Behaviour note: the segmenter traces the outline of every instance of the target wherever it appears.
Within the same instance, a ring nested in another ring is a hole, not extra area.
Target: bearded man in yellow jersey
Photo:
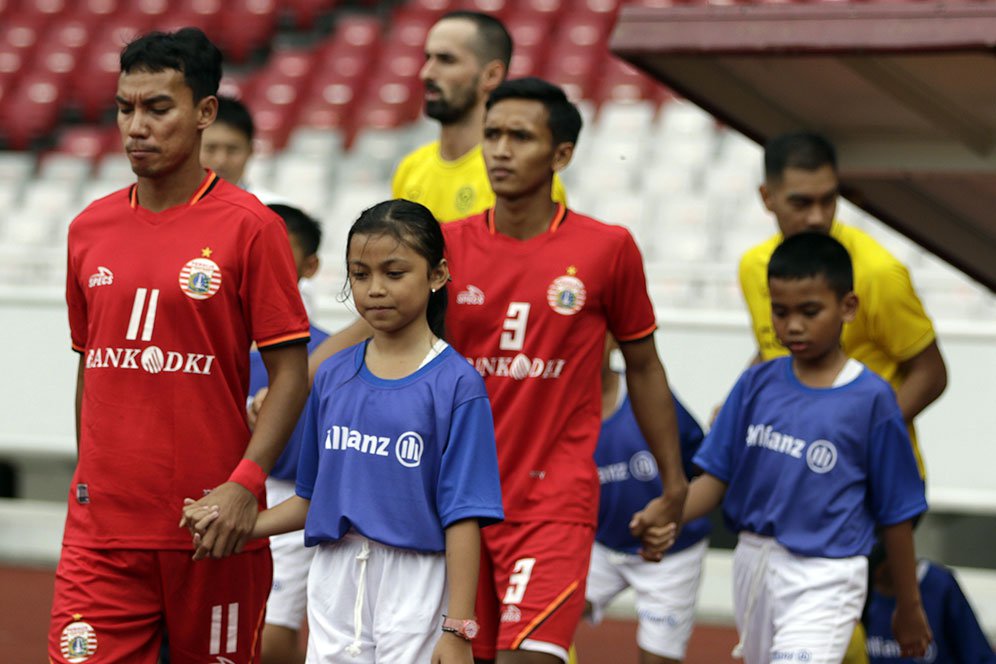
[[[924,476],[924,465],[913,427],[914,418],[941,395],[947,384],[947,369],[938,347],[934,329],[914,289],[906,267],[868,234],[834,220],[839,189],[836,152],[829,140],[811,132],[796,132],[776,136],[765,145],[765,179],[759,190],[765,206],[774,215],[780,232],[744,253],[739,268],[740,283],[751,317],[758,348],[755,364],[789,353],[778,341],[772,327],[770,298],[766,280],[767,265],[773,252],[783,239],[804,231],[830,234],[845,246],[853,262],[855,292],[860,304],[855,320],[844,327],[841,340],[845,352],[880,375],[892,385],[911,436],[920,472]],[[867,663],[863,634],[859,624],[844,662],[848,664]]]
[[[493,207],[496,200],[488,179],[481,149],[486,98],[506,77],[512,53],[512,39],[503,24],[491,15],[469,11],[455,11],[446,14],[429,30],[425,46],[425,62],[419,74],[425,88],[425,113],[441,125],[440,138],[413,151],[399,163],[392,182],[393,196],[424,204],[443,223],[463,218]],[[567,202],[561,179],[555,177],[552,198],[558,202]]]

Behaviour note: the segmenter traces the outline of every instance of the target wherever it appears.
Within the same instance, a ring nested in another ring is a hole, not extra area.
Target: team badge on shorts
[[[210,298],[219,290],[222,279],[220,267],[209,258],[212,252],[211,248],[204,248],[202,252],[202,256],[188,261],[181,270],[179,276],[179,285],[182,291],[189,297],[196,300],[204,300]]]
[[[584,283],[576,277],[577,269],[572,265],[567,268],[566,274],[553,280],[547,289],[547,302],[556,313],[567,316],[575,315],[583,308],[586,298],[586,289]]]
[[[61,654],[72,664],[78,664],[84,662],[94,655],[97,649],[97,639],[95,631],[90,624],[80,621],[81,614],[73,614],[75,622],[71,623],[64,628],[61,639]]]

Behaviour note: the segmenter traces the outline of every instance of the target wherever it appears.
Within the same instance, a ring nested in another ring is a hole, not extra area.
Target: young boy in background
[[[773,329],[792,355],[752,367],[738,379],[694,461],[705,473],[693,482],[685,509],[685,521],[700,517],[722,502],[726,524],[740,536],[734,555],[734,607],[741,641],[736,649],[748,664],[776,661],[839,664],[862,611],[867,590],[867,560],[877,529],[886,548],[897,597],[892,630],[904,656],[921,657],[932,639],[918,589],[911,522],[928,507],[907,430],[893,391],[885,381],[843,352],[839,342],[843,325],[854,318],[858,305],[850,257],[842,245],[828,235],[806,232],[788,238],[774,251],[767,270]]]

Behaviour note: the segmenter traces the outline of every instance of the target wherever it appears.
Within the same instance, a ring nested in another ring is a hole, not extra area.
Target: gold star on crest
[[[575,276],[577,272],[577,268],[573,265],[569,265],[566,270],[566,274],[569,276]]]
[[[82,614],[76,613],[73,614],[73,619],[74,621],[78,621],[82,618]]]
[[[201,250],[202,257],[208,258],[212,255],[213,251],[208,247],[206,247]]]

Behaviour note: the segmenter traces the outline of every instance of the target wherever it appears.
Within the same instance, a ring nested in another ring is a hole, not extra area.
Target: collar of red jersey
[[[562,203],[558,203],[555,212],[551,219],[547,232],[552,233],[556,232],[563,222],[567,214],[567,207]],[[485,216],[487,226],[489,233],[493,235],[497,234],[494,216],[495,208],[491,208],[486,211]]]
[[[206,173],[205,177],[186,205],[192,206],[199,202],[209,192],[219,179],[216,173],[209,169],[205,169]],[[129,194],[129,202],[132,209],[139,208],[137,189],[137,183],[131,186]]]

